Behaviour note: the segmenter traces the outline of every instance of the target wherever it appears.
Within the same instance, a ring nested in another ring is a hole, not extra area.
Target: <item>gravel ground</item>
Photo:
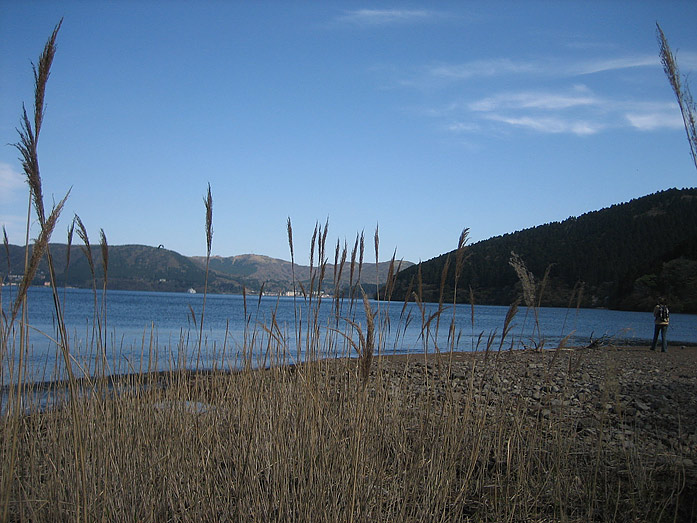
[[[653,352],[647,347],[605,347],[537,351],[527,350],[484,353],[453,353],[450,374],[454,390],[464,393],[473,383],[475,393],[482,397],[506,397],[518,408],[522,408],[532,415],[559,420],[573,420],[578,430],[597,437],[597,430],[604,431],[603,438],[619,446],[640,445],[649,454],[668,459],[681,459],[684,466],[696,473],[697,455],[697,347],[671,347],[667,353]],[[424,371],[435,379],[448,380],[448,354],[439,358],[410,355],[402,355],[383,358],[383,370],[395,380],[407,378],[412,381],[423,379]]]
[[[580,446],[590,453],[602,442],[604,450],[618,451],[618,456],[634,455],[657,478],[681,469],[684,480],[679,521],[694,521],[697,513],[697,347],[670,347],[667,353],[653,352],[647,347],[602,346],[594,348],[567,348],[556,351],[525,350],[485,353],[458,353],[435,356],[402,355],[387,357],[374,363],[372,374],[380,372],[397,387],[411,395],[414,406],[423,404],[423,387],[418,385],[429,380],[437,392],[434,401],[439,402],[438,396],[474,394],[476,403],[500,409],[503,401],[504,408],[531,416],[540,426],[576,432]]]

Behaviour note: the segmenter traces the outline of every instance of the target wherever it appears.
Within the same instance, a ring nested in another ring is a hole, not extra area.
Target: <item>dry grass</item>
[[[679,468],[660,476],[632,449],[618,450],[599,439],[593,447],[577,433],[573,420],[530,415],[513,398],[496,395],[481,376],[498,379],[494,361],[474,360],[470,368],[455,380],[446,377],[443,356],[417,369],[394,365],[365,379],[360,361],[344,359],[229,373],[213,373],[193,376],[174,370],[159,376],[143,374],[130,376],[117,385],[118,395],[86,396],[75,402],[77,417],[67,408],[29,415],[13,415],[3,418],[2,432],[16,434],[18,454],[8,489],[8,518],[14,520],[53,521],[66,519],[184,521],[266,520],[339,521],[672,521],[676,508],[675,491],[681,487]],[[84,452],[76,463],[71,428],[76,421],[84,427]],[[87,490],[80,496],[82,470]]]
[[[680,109],[687,138],[690,148],[690,152],[696,168],[697,166],[697,106],[692,97],[687,76],[683,77],[681,76],[677,62],[672,52],[665,36],[659,24],[657,22],[656,27],[659,46],[659,52],[664,71],[678,102]]]
[[[249,323],[238,372],[187,373],[182,358],[160,375],[144,371],[157,366],[157,353],[145,345],[139,372],[118,378],[108,376],[106,364],[95,367],[93,376],[79,383],[71,373],[72,358],[56,295],[57,328],[56,349],[68,371],[67,382],[48,386],[58,402],[45,411],[38,409],[38,387],[2,373],[2,386],[9,399],[0,421],[2,519],[10,521],[268,521],[670,521],[681,518],[677,502],[682,476],[677,468],[659,478],[634,450],[613,448],[599,439],[591,449],[571,419],[530,414],[513,397],[496,393],[488,384],[499,379],[495,357],[488,357],[493,335],[487,344],[487,358],[476,359],[459,375],[453,374],[453,353],[431,345],[430,329],[438,329],[443,308],[429,318],[421,307],[424,353],[435,353],[417,369],[387,364],[381,351],[387,329],[399,330],[379,309],[373,310],[358,284],[364,257],[364,234],[358,235],[348,263],[352,285],[349,298],[329,304],[337,316],[330,326],[319,324],[320,286],[326,266],[327,225],[316,227],[311,244],[311,261],[317,257],[308,289],[295,301],[296,321],[291,334],[282,331],[273,318],[260,328]],[[11,317],[2,316],[2,361],[11,364],[31,346],[21,308],[36,260],[31,260]],[[43,212],[35,146],[50,61],[42,58],[37,74],[37,113],[34,133],[25,112],[23,141],[37,215]],[[42,233],[34,249],[35,257],[45,251],[61,205],[46,219],[41,218]],[[212,233],[212,199],[209,190],[206,202],[207,252],[210,256]],[[458,275],[465,260],[466,230],[460,238],[455,264]],[[106,272],[108,256],[106,237],[102,235],[102,261]],[[328,353],[359,357],[325,360],[320,357]],[[516,260],[524,280],[533,281],[520,260]],[[44,54],[52,57],[57,27]],[[289,247],[294,262],[292,227],[288,219]],[[508,333],[516,307],[512,307],[503,332]],[[533,287],[526,291],[526,305],[534,304]],[[101,324],[98,305],[95,301],[95,329]],[[379,242],[377,228],[374,243],[377,262]],[[263,354],[262,362],[253,361],[251,354]],[[107,347],[97,346],[96,353],[103,356]],[[175,350],[186,353],[185,340]],[[78,220],[78,235],[85,229]]]

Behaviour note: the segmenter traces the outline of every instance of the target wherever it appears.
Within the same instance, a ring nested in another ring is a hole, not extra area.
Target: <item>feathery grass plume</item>
[[[360,235],[359,250],[358,274],[357,281],[360,282],[364,257],[365,247],[365,243],[364,232],[362,231]]]
[[[3,224],[3,242],[5,250],[7,265],[7,276],[11,275],[11,264],[9,248],[9,243],[7,235],[5,226]],[[0,314],[4,320],[4,309],[2,305],[2,292],[0,292]],[[0,348],[0,365],[2,362],[2,357],[6,347],[5,346],[4,341],[3,344]],[[0,320],[0,340],[3,340],[4,334],[2,327],[2,323]],[[0,285],[2,284],[3,278],[0,278]]]
[[[333,272],[333,281],[335,288],[337,284],[337,273],[339,268],[338,265],[339,261],[340,245],[340,241],[338,237],[337,239],[335,249],[334,257]]]
[[[376,225],[374,236],[374,242],[375,256],[376,264],[377,266],[379,255],[379,225]]]
[[[70,263],[71,251],[75,225],[75,220],[73,219],[68,229],[67,240],[66,258],[66,262],[64,274],[66,275],[66,284],[67,282],[67,274]]]
[[[376,224],[374,236],[375,262],[376,275],[375,278],[375,298],[377,301],[376,309],[377,323],[379,326],[381,323],[380,289],[379,278],[379,224]],[[378,329],[378,353],[380,353],[383,345],[383,334],[382,329]],[[363,295],[365,296],[362,289],[361,290]]]
[[[365,245],[364,240],[364,231],[362,231],[357,235],[351,257],[351,276],[349,309],[353,311],[353,307],[357,293],[358,287],[360,285]]]
[[[295,272],[294,253],[293,231],[292,228],[291,218],[287,217],[287,233],[291,259],[291,271],[293,286],[293,305],[294,317],[296,353],[297,360],[299,363],[301,356],[301,350],[302,352],[300,337],[301,339],[301,328],[298,319],[298,312],[296,302],[296,295],[297,293]]]
[[[104,285],[106,288],[108,276],[108,267],[109,261],[108,244],[107,239],[105,233],[103,229],[100,229],[100,249],[102,257],[102,262],[104,277]]]
[[[36,212],[40,223],[45,222],[45,216],[43,202],[42,186],[38,163],[37,144],[37,136],[33,133],[32,125],[26,112],[24,105],[21,123],[21,127],[17,131],[20,137],[20,141],[14,145],[20,152],[23,167],[30,190]]]
[[[32,127],[24,105],[20,129],[17,130],[21,140],[15,146],[20,152],[23,167],[31,192],[39,221],[42,225],[46,220],[43,199],[41,179],[38,162],[38,141],[44,115],[44,105],[45,91],[56,49],[55,42],[62,23],[61,19],[44,47],[39,59],[38,67],[32,64],[35,82],[34,101],[34,122]]]
[[[82,250],[87,259],[91,274],[94,306],[93,329],[96,329],[96,334],[98,342],[98,352],[101,357],[102,371],[106,373],[106,347],[102,336],[103,332],[101,318],[101,310],[98,306],[96,266],[94,260],[91,246],[86,228],[77,213],[74,217],[74,221],[77,225],[77,234],[83,243]]]
[[[3,224],[3,243],[5,251],[7,264],[7,271],[8,277],[10,273],[11,275],[11,263],[9,247],[9,242],[5,227]]]
[[[539,308],[541,305],[542,298],[547,284],[552,267],[556,264],[553,263],[548,265],[543,276],[543,278],[537,290],[537,302],[536,306]]]
[[[420,261],[417,267],[417,287],[416,292],[418,296],[418,300],[420,303],[423,299],[423,281],[422,268],[422,264]]]
[[[357,232],[355,240],[354,245],[351,251],[350,262],[349,286],[352,290],[354,279],[354,273],[356,266],[356,258],[358,249],[359,236]]]
[[[75,224],[75,220],[73,219],[68,227],[67,236],[65,267],[63,274],[63,308],[65,308],[67,300],[67,290],[69,278],[69,271],[73,238]]]
[[[12,310],[10,324],[14,322],[27,291],[37,271],[40,262],[47,249],[49,241],[61,212],[67,199],[67,194],[54,208],[46,221],[42,226],[40,234],[34,244],[29,264],[21,281],[17,295]]]
[[[511,256],[508,264],[513,268],[517,275],[521,284],[523,291],[523,295],[524,301],[527,307],[531,308],[535,307],[535,292],[536,290],[535,279],[532,273],[528,271],[521,257],[511,250]]]
[[[455,278],[454,283],[455,287],[454,296],[455,300],[457,295],[456,290],[457,286],[464,264],[465,258],[466,245],[469,235],[469,228],[464,228],[462,231],[458,241],[458,246],[456,252]]]
[[[376,267],[376,297],[378,300],[380,299],[379,294],[379,234],[379,225],[376,225],[374,236],[375,261]]]
[[[1,288],[4,278],[0,277],[0,368],[1,370],[8,347],[6,339],[10,336],[9,330],[5,331],[4,325],[5,326],[7,319],[4,306],[3,308],[3,293]],[[5,226],[3,224],[3,242],[5,251],[7,266],[7,276],[11,275],[11,264],[9,248],[9,241],[7,235]],[[0,370],[0,384],[3,384],[3,372]],[[12,299],[10,294],[9,299]]]
[[[290,251],[291,261],[291,269],[293,285],[293,294],[295,297],[295,286],[296,280],[294,266],[295,268],[294,257],[294,250],[293,233],[291,219],[289,216],[287,219],[287,234],[289,247]]]
[[[396,268],[395,266],[396,258],[396,248],[395,248],[388,267],[388,271],[384,286],[384,296],[383,296],[386,301],[390,301],[390,299],[394,286],[396,275],[399,271],[399,267],[401,267],[401,260]]]
[[[198,324],[197,318],[192,306],[189,303],[189,315],[192,322],[193,322],[194,328],[196,328]]]
[[[103,229],[100,229],[100,247],[102,259],[103,277],[102,302],[101,309],[102,309],[101,318],[103,325],[102,333],[104,337],[103,342],[103,346],[105,362],[106,364],[107,329],[107,304],[106,300],[107,294],[108,272],[109,260],[109,252],[107,238]]]
[[[55,42],[63,20],[62,18],[54,29],[39,59],[39,67],[34,67],[35,87],[35,133],[37,138],[42,124],[44,113],[44,108],[45,88],[50,74],[50,70],[55,54],[56,49]]]
[[[203,328],[205,312],[209,274],[209,267],[212,245],[213,228],[212,225],[212,209],[213,203],[210,183],[208,183],[207,195],[204,199],[205,215],[205,222],[206,242],[207,248],[204,284],[204,291],[201,314],[199,325],[199,334],[196,370],[199,370],[201,354],[203,332]]]
[[[206,230],[207,256],[210,257],[212,245],[213,228],[212,225],[212,209],[213,203],[210,184],[209,182],[208,186],[207,195],[204,201],[205,208],[206,212],[206,219],[205,224]]]
[[[499,351],[501,350],[505,341],[513,326],[513,320],[518,312],[519,298],[510,305],[505,317],[504,324],[499,346]]]
[[[441,274],[441,279],[439,291],[438,314],[436,322],[435,334],[434,341],[435,339],[436,350],[438,350],[437,343],[441,315],[444,310],[445,288],[445,283],[450,269],[451,259],[450,254],[447,254],[445,262]],[[455,312],[453,306],[453,313]]]
[[[320,236],[318,252],[319,256],[318,262],[318,266],[320,270],[318,284],[318,292],[321,300],[321,296],[326,269],[327,262],[326,251],[326,242],[329,226],[329,219],[327,218],[325,222],[324,228],[321,232]]]
[[[82,250],[88,262],[93,281],[93,283],[96,279],[96,274],[94,260],[92,255],[92,251],[91,246],[86,228],[83,223],[80,217],[76,213],[73,220],[77,225],[77,231],[78,237],[82,240],[83,244]]]
[[[521,257],[512,251],[509,263],[514,269],[521,283],[524,301],[527,307],[525,319],[527,319],[528,314],[532,309],[534,322],[532,336],[537,332],[538,340],[531,340],[539,351],[543,348],[545,341],[543,338],[539,318],[539,302],[536,298],[538,291],[541,296],[544,286],[548,277],[551,266],[547,268],[543,282],[538,289],[533,274],[527,268]],[[526,321],[524,320],[522,329],[524,330]]]
[[[319,224],[316,221],[311,240],[310,249],[310,272],[312,275],[314,264],[314,256]]]
[[[396,273],[398,273],[401,267],[401,260],[395,267],[396,257],[396,247],[388,265],[387,277],[384,286],[384,290],[383,299],[388,302],[392,301],[392,296],[396,279]],[[388,307],[388,312],[383,315],[383,319],[378,330],[378,338],[379,342],[378,347],[378,354],[380,357],[383,353],[384,347],[384,338],[388,337],[391,330],[391,320]],[[379,286],[377,291],[379,294]]]
[[[295,259],[294,258],[293,237],[292,226],[290,217],[288,217],[287,220],[287,232],[289,247],[290,248],[291,260]]]
[[[56,49],[55,42],[62,23],[62,18],[55,27],[40,56],[38,66],[32,64],[35,84],[34,95],[34,121],[33,128],[26,111],[26,107],[22,105],[22,119],[18,133],[21,140],[13,146],[20,152],[23,167],[30,190],[30,197],[33,201],[35,210],[42,228],[46,221],[38,156],[38,142],[44,115],[44,103],[46,87]],[[59,309],[60,304],[56,289],[56,280],[55,271],[48,245],[46,251],[50,281],[53,292],[54,306]],[[56,310],[57,316],[62,317],[61,310]],[[29,228],[27,225],[27,247],[28,243]],[[67,340],[63,338],[63,343],[67,345]],[[65,334],[61,328],[61,335]]]
[[[317,254],[317,270],[313,270],[312,260],[310,266],[310,285],[308,307],[308,328],[306,334],[306,360],[312,359],[318,354],[319,342],[320,319],[319,310],[322,299],[322,290],[326,269],[327,262],[326,253],[326,241],[329,225],[327,217],[324,227],[316,223],[312,241],[310,255],[312,259],[315,249]],[[313,310],[313,295],[316,291],[316,300]]]
[[[334,291],[334,305],[337,317],[336,320],[338,323],[342,302],[341,282],[348,253],[347,250],[347,243],[344,239],[344,244],[339,257],[335,257],[335,263],[334,270],[335,268]],[[340,243],[337,239],[337,254],[339,254]]]
[[[320,255],[320,263],[325,258],[326,250],[325,251],[326,242],[329,226],[329,218],[327,217],[321,236],[320,247],[319,251]]]
[[[337,281],[337,286],[341,285],[341,283],[348,253],[348,248],[347,243],[344,239],[343,249],[342,247],[339,263],[339,267]]]
[[[697,106],[693,100],[686,76],[683,77],[686,83],[682,84],[679,68],[674,56],[671,51],[666,38],[659,24],[657,22],[656,29],[660,52],[661,61],[666,75],[675,95],[680,108],[684,126],[690,148],[691,155],[696,168],[697,168]]]
[[[375,326],[374,315],[367,296],[361,287],[361,291],[366,318],[366,333],[360,363],[361,371],[361,375],[363,382],[363,386],[365,389],[370,372],[374,352]]]

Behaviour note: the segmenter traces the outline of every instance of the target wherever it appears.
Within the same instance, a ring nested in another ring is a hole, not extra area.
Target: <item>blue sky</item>
[[[352,246],[356,233],[365,230],[371,260],[374,229],[379,225],[381,261],[392,255],[412,261],[426,260],[455,248],[460,231],[468,226],[475,241],[599,209],[664,189],[697,186],[697,172],[691,160],[677,105],[659,62],[654,23],[660,22],[684,74],[697,71],[697,2],[384,2],[14,2],[0,1],[0,218],[12,243],[23,244],[28,196],[14,144],[23,102],[33,101],[32,67],[55,24],[64,17],[46,98],[47,108],[38,151],[47,205],[72,191],[53,240],[63,242],[73,213],[79,214],[95,243],[102,227],[110,244],[162,244],[185,255],[205,255],[203,197],[210,182],[214,201],[213,253],[222,256],[253,253],[289,259],[285,220],[292,218],[297,261],[306,263],[313,226],[328,219],[331,249],[338,238]]]

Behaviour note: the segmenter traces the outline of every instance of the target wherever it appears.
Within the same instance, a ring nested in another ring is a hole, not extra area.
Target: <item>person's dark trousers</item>
[[[655,325],[653,340],[651,350],[655,350],[658,337],[660,331],[662,343],[662,352],[667,352],[667,331],[668,325]]]

